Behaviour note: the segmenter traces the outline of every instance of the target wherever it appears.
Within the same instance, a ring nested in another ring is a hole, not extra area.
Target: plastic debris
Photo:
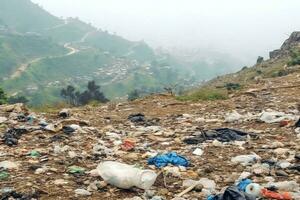
[[[32,150],[32,151],[28,153],[28,155],[34,158],[40,157],[41,156],[40,152],[36,151],[37,150]]]
[[[300,127],[300,119],[296,122],[295,127]]]
[[[76,195],[83,196],[90,196],[92,193],[84,189],[76,189],[75,192]]]
[[[240,155],[232,158],[231,161],[235,163],[239,163],[243,165],[244,166],[246,166],[254,163],[261,159],[261,157],[254,153],[253,154],[245,155]]]
[[[206,199],[209,200],[256,200],[256,198],[244,192],[239,190],[238,188],[234,186],[229,186],[231,187],[227,187],[223,194],[221,194],[214,196],[210,196]]]
[[[259,184],[255,183],[251,183],[247,185],[245,189],[245,191],[246,193],[251,195],[257,198],[258,197],[260,196],[261,190],[262,188]]]
[[[13,146],[18,144],[18,141],[22,135],[28,132],[25,128],[14,128],[10,129],[6,132],[2,138],[5,144],[9,146]]]
[[[0,169],[10,170],[15,169],[17,169],[19,166],[20,165],[16,163],[11,161],[4,161],[0,162]]]
[[[1,124],[7,121],[7,118],[5,117],[0,117],[0,124]]]
[[[71,113],[69,109],[63,109],[59,112],[59,116],[63,118],[65,118],[70,117]]]
[[[155,156],[155,157],[148,159],[148,164],[150,165],[154,165],[158,168],[164,167],[170,164],[177,166],[182,166],[186,167],[189,165],[189,161],[184,157],[179,155],[176,154],[178,153],[172,152],[170,153],[164,154]]]
[[[85,171],[85,169],[81,167],[76,166],[72,166],[68,168],[68,172],[74,174],[83,174]]]
[[[154,171],[150,170],[143,170],[133,167],[133,166],[121,163],[112,161],[107,161],[100,163],[97,168],[97,170],[99,174],[106,182],[119,188],[125,189],[129,189],[135,186],[136,187],[147,190],[151,188],[151,187],[154,183],[157,177],[156,173]]]
[[[145,115],[140,113],[136,114],[132,114],[128,116],[128,120],[129,120],[134,123],[145,122],[146,118],[145,120]]]
[[[9,173],[5,171],[1,171],[0,174],[0,180],[6,180],[9,176],[10,174]]]
[[[196,148],[193,152],[193,154],[199,156],[203,155],[203,153],[204,153],[202,149],[198,148]]]
[[[238,183],[237,186],[239,190],[244,191],[245,191],[247,186],[251,183],[252,183],[252,180],[248,179],[244,179]]]
[[[233,129],[225,128],[218,128],[220,129],[216,129],[205,131],[204,131],[200,134],[196,136],[184,139],[184,142],[188,144],[195,144],[202,143],[208,140],[217,140],[221,142],[228,142],[238,140],[245,140],[247,137],[248,133],[241,131]]]
[[[292,200],[292,197],[290,193],[286,192],[282,193],[278,193],[273,191],[271,191],[265,188],[264,187],[261,191],[261,195],[265,198],[275,199],[280,200]]]
[[[122,149],[126,151],[128,151],[133,150],[135,146],[135,142],[134,141],[129,139],[125,139],[123,142],[123,144],[121,146]]]
[[[244,119],[242,118],[244,117],[235,110],[230,113],[227,113],[225,117],[225,122],[229,122],[230,123]]]
[[[286,114],[283,112],[278,112],[272,111],[268,112],[264,111],[261,113],[260,120],[266,123],[278,123],[284,120],[297,120],[298,118],[297,116],[290,114]]]

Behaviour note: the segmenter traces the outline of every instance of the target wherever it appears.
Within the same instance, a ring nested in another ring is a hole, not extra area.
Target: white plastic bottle
[[[154,171],[150,170],[142,170],[129,165],[118,162],[110,161],[107,161],[100,163],[97,168],[97,170],[99,174],[106,182],[119,188],[126,189],[128,189],[134,187],[134,186],[146,190],[151,188],[151,187],[154,183],[157,177],[157,175]]]

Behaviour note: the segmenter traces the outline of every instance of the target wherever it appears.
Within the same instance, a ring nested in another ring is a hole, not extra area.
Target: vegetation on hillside
[[[206,88],[200,88],[202,89],[197,89],[197,90],[181,96],[178,96],[177,99],[183,101],[208,101],[219,100],[223,100],[228,98],[228,92],[224,89]]]
[[[1,87],[0,89],[0,105],[7,103],[7,98],[6,94],[5,94],[3,89]]]
[[[1,0],[0,3],[1,12],[0,13],[0,18],[6,25],[12,29],[16,30],[19,32],[38,32],[47,28],[55,26],[63,23],[63,20],[59,19],[60,18],[55,17],[44,10],[36,4],[34,4],[29,0]]]
[[[96,85],[95,81],[90,81],[87,86],[87,90],[83,91],[84,92],[76,91],[75,87],[71,86],[72,85],[67,86],[67,88],[61,90],[61,95],[66,101],[66,102],[70,104],[70,105],[77,106],[85,105],[93,101],[103,103],[105,103],[109,101],[105,96],[101,90],[100,91],[101,87],[97,85]]]
[[[48,39],[38,36],[32,35],[26,34],[28,35],[12,34],[0,34],[0,80],[13,74],[22,64],[26,64],[32,60],[36,58],[44,57],[49,56],[56,56],[61,55],[67,53],[67,50],[63,47],[55,43]]]
[[[291,52],[291,58],[288,63],[289,66],[300,65],[300,50],[298,49],[293,49]]]

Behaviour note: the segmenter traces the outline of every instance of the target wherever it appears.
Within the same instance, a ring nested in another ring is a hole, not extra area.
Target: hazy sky
[[[153,47],[157,47],[161,46],[165,48],[175,47],[180,48],[211,48],[223,52],[232,54],[241,57],[247,62],[254,59],[259,55],[267,56],[269,51],[278,48],[291,32],[296,30],[300,30],[300,0],[32,0],[56,16],[73,17],[77,16],[84,21],[91,23],[99,28],[114,32],[130,40],[144,40]]]

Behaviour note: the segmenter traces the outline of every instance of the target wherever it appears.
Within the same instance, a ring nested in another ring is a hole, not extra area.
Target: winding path
[[[14,79],[21,76],[22,73],[29,67],[33,64],[42,60],[42,59],[49,58],[55,58],[69,56],[77,53],[81,50],[71,46],[71,43],[65,43],[64,46],[64,48],[71,50],[67,53],[63,55],[59,56],[48,56],[44,57],[36,58],[26,63],[21,64],[17,69],[10,77],[10,79]],[[91,34],[95,32],[96,31],[90,31],[92,32],[87,32],[78,42],[74,42],[76,43],[85,42],[86,38]],[[66,25],[68,23],[66,22],[65,24],[59,25],[52,28],[57,28],[57,27]]]

